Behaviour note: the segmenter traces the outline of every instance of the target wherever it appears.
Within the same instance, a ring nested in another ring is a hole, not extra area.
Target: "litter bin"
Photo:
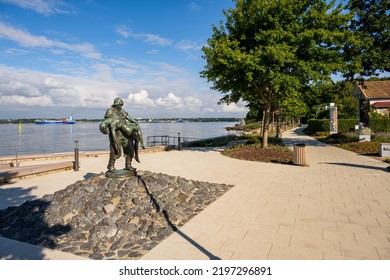
[[[293,148],[293,162],[295,165],[304,166],[308,166],[306,160],[305,144],[301,143],[302,144],[295,144]]]

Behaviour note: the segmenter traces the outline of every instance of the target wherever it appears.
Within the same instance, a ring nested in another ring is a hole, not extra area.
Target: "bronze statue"
[[[131,166],[132,158],[133,158],[140,163],[138,154],[139,142],[144,150],[145,148],[141,131],[138,122],[131,118],[126,111],[122,109],[123,103],[122,99],[116,97],[113,104],[106,112],[105,119],[100,123],[99,127],[101,132],[109,135],[110,149],[109,163],[107,167],[108,171],[106,172],[114,173],[116,172],[115,165],[115,161],[122,155],[122,148],[125,158],[125,170],[130,171],[136,170]]]

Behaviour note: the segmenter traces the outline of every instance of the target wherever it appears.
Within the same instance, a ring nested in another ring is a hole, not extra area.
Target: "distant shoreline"
[[[244,118],[137,118],[136,120],[141,123],[154,123],[175,122],[238,122],[242,120]],[[30,119],[32,118],[24,118],[20,119],[0,119],[0,124],[9,124],[30,123],[34,123],[36,119],[36,118]],[[77,119],[77,123],[88,123],[99,122],[103,119]]]

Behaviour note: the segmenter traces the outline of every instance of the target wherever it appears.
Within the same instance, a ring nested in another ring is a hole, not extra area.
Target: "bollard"
[[[74,164],[74,171],[79,171],[79,156],[78,141],[76,140],[77,141],[73,141],[75,142],[74,157],[75,157]]]
[[[178,133],[178,149],[180,152],[181,148],[181,144],[180,141],[181,143],[180,133]]]
[[[293,148],[293,162],[295,165],[304,166],[308,166],[306,159],[305,144],[295,144]]]

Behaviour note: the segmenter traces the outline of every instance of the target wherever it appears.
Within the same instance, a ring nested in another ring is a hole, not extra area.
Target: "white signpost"
[[[330,134],[334,134],[338,133],[338,123],[337,106],[336,108],[335,103],[330,103]]]

